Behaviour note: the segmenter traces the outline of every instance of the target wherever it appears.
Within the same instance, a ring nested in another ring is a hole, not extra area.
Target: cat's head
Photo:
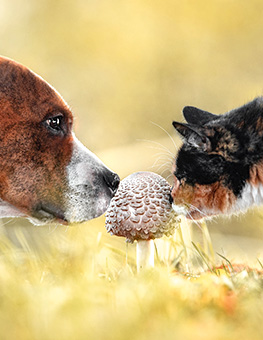
[[[182,110],[186,123],[173,122],[173,125],[183,138],[184,142],[176,157],[173,169],[174,179],[174,185],[172,191],[173,205],[175,210],[185,214],[190,218],[197,219],[213,215],[233,212],[246,209],[260,199],[256,194],[251,193],[252,188],[258,188],[263,181],[263,98],[259,98],[239,108],[222,115],[218,116],[196,108],[187,106]]]

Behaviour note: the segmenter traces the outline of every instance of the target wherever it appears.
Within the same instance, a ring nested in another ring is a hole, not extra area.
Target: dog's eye
[[[47,122],[47,123],[52,129],[59,130],[61,129],[61,126],[62,116],[56,116],[58,117],[53,117],[48,119]]]
[[[63,117],[62,115],[58,115],[58,116],[51,117],[49,118],[45,121],[46,125],[52,132],[57,134],[63,132]]]

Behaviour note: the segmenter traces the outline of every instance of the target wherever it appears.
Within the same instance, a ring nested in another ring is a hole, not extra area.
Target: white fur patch
[[[111,192],[107,188],[102,175],[105,170],[110,171],[96,155],[89,150],[73,135],[74,141],[72,158],[67,167],[68,184],[67,203],[66,219],[71,222],[79,222],[91,219],[92,218],[100,216],[106,210],[109,205],[111,197]]]
[[[255,186],[249,183],[247,183],[243,189],[241,198],[238,198],[236,202],[232,208],[231,211],[233,213],[240,211],[244,211],[253,206],[257,206],[263,204],[263,185],[261,184]]]
[[[182,205],[177,205],[173,203],[172,204],[172,208],[177,215],[181,215],[186,216],[188,212],[186,206]]]

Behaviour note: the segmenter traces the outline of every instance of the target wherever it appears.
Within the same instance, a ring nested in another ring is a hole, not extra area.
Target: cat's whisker
[[[173,173],[170,173],[169,176],[166,177],[167,182],[173,175]]]
[[[168,171],[170,175],[171,170],[170,172],[171,167],[171,163],[169,162],[167,162],[165,163],[159,167],[159,171],[161,171],[161,169],[163,169],[162,172]]]
[[[195,206],[191,204],[188,204],[189,206],[193,208],[199,212],[201,213],[199,214],[201,214],[206,217],[207,217],[209,216]]]
[[[163,178],[165,173],[165,172],[170,171],[168,169],[164,169],[160,174]]]
[[[159,150],[162,152],[157,154],[166,154],[170,156],[172,158],[175,156],[170,152],[167,150],[160,147],[154,146],[147,146],[148,149]]]
[[[193,223],[196,225],[197,225],[197,226],[201,231],[202,229],[202,228],[200,224],[194,219],[193,218],[191,214],[192,213],[188,213],[188,215]]]
[[[172,165],[173,161],[168,155],[160,154],[156,159],[154,163],[155,164],[161,161],[163,161],[170,162]]]
[[[171,170],[170,170],[174,161],[174,157],[175,157],[174,153],[170,151],[171,150],[159,142],[145,139],[138,139],[138,141],[142,141],[144,142],[154,144],[151,146],[148,145],[148,149],[149,148],[161,151],[161,152],[156,153],[157,158],[154,162],[150,169],[154,169],[156,172],[160,172],[162,169],[161,176],[163,176],[166,172],[170,172],[169,173],[166,177],[165,175],[167,181],[172,175]],[[150,122],[153,124],[158,127],[163,131],[165,132],[172,142],[173,145],[176,152],[178,151],[178,148],[174,140],[168,132],[164,128],[157,124],[153,122]]]
[[[162,164],[164,165],[161,165],[157,168],[155,168],[155,171],[161,175],[162,177],[165,172],[169,172],[170,174],[170,167],[167,166],[167,164]]]
[[[172,163],[168,162],[167,162],[159,164],[161,160],[162,159],[159,159],[155,161],[154,164],[149,168],[154,169],[158,168],[157,171],[158,173],[158,169],[163,166],[164,163],[165,166],[169,164],[169,165]]]
[[[161,170],[162,168],[167,166],[167,167],[171,168],[172,164],[172,160],[170,159],[168,159],[168,161],[166,156],[165,158],[160,156],[156,159],[151,167],[151,169],[155,169],[157,172]],[[166,162],[163,161],[166,160]],[[156,169],[157,167],[157,171]]]
[[[137,139],[137,141],[147,142],[150,143],[154,144],[158,146],[158,148],[156,147],[152,147],[148,146],[149,148],[153,148],[153,149],[155,148],[159,150],[162,150],[167,152],[174,157],[174,154],[166,147],[160,143],[155,141],[144,139]]]
[[[178,151],[178,148],[174,140],[167,130],[163,128],[163,127],[158,124],[154,122],[151,122],[152,124],[158,127],[163,131],[165,132],[172,142],[173,145],[175,149],[175,151]]]
[[[67,233],[69,229],[69,225],[66,225],[65,228],[64,232]]]
[[[171,163],[172,162],[168,161],[163,163],[158,167],[159,172],[163,167],[167,167],[167,171],[169,166],[169,170],[171,167]]]
[[[172,162],[174,160],[174,156],[173,158],[169,153],[162,152],[158,152],[160,153],[156,153],[155,156],[159,156],[157,157],[162,156],[164,157],[162,158],[169,158]]]

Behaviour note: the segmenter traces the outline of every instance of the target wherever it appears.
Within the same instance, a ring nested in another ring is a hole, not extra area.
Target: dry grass
[[[136,275],[134,255],[134,245],[126,246],[124,240],[107,235],[103,227],[103,218],[87,224],[66,229],[62,227],[54,229],[19,228],[9,227],[9,238],[2,232],[1,239],[0,280],[0,339],[41,339],[45,340],[58,339],[104,339],[111,340],[126,339],[210,339],[261,339],[263,315],[263,280],[261,271],[238,267],[223,258],[217,257],[218,264],[223,264],[221,269],[215,268],[211,253],[211,245],[207,237],[203,245],[195,244],[191,246],[182,242],[181,233],[177,232],[176,238],[157,243],[156,266],[153,270]],[[204,248],[209,249],[205,254]]]

